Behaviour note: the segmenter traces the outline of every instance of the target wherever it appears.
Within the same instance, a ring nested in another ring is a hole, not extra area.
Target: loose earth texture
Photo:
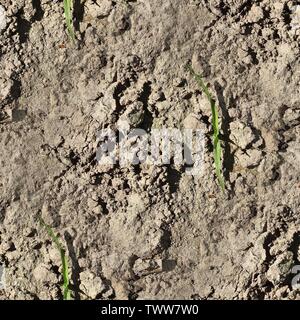
[[[300,263],[300,177],[299,172],[300,150],[300,2],[289,0],[135,0],[74,0],[74,25],[77,41],[73,45],[67,33],[61,0],[0,0],[0,264],[5,267],[5,286],[1,293],[1,299],[62,299],[62,268],[59,252],[37,220],[40,216],[58,233],[69,258],[72,295],[79,299],[300,299],[299,291],[292,284],[291,268]],[[99,166],[96,160],[98,130],[114,126],[123,119],[149,132],[153,128],[202,128],[205,132],[205,162],[202,176],[190,176],[179,165],[159,166],[133,165],[124,168],[117,165]],[[221,127],[223,162],[226,192],[222,194],[214,171],[210,104],[186,68],[188,62],[197,73],[202,74],[217,102]]]

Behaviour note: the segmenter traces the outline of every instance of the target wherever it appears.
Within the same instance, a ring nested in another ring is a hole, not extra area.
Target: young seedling
[[[66,21],[67,29],[69,36],[74,43],[75,39],[75,34],[73,26],[73,0],[65,0],[63,1],[64,5],[64,13]]]
[[[71,300],[71,296],[69,286],[69,279],[70,279],[68,271],[68,260],[66,256],[64,247],[63,246],[60,241],[58,236],[56,236],[54,232],[50,226],[46,224],[44,220],[40,217],[39,220],[41,224],[45,229],[52,240],[55,244],[57,248],[60,253],[62,265],[63,288],[63,299],[66,300]]]
[[[214,100],[207,86],[204,82],[201,76],[194,71],[192,67],[189,64],[188,68],[191,73],[194,77],[199,86],[206,96],[209,101],[211,107],[212,117],[213,139],[213,145],[214,161],[216,173],[217,178],[220,186],[223,192],[225,191],[225,184],[224,179],[222,173],[222,168],[221,155],[222,157],[221,145],[219,137],[219,128],[218,109]]]

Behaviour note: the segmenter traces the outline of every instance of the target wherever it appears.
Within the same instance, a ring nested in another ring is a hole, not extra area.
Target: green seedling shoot
[[[223,192],[225,191],[225,185],[224,178],[222,172],[222,163],[221,159],[222,155],[221,145],[219,135],[220,131],[219,126],[218,109],[214,100],[209,90],[202,77],[193,70],[192,66],[189,65],[188,68],[198,84],[201,90],[202,90],[209,101],[211,108],[212,118],[213,140],[213,145],[214,161],[216,173],[217,178],[220,186]]]
[[[70,279],[68,271],[69,266],[68,265],[68,260],[66,256],[64,247],[63,246],[60,241],[58,236],[56,236],[54,232],[50,226],[46,224],[44,220],[40,217],[39,220],[42,226],[47,232],[51,239],[55,244],[57,248],[60,253],[62,266],[63,287],[63,299],[66,300],[71,300],[71,296],[69,287]]]
[[[73,0],[65,0],[63,1],[64,7],[64,13],[66,21],[67,29],[69,36],[74,43],[75,39],[75,34],[73,26]]]

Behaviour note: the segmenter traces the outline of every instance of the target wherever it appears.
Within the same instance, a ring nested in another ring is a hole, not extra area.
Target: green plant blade
[[[69,278],[68,267],[69,269],[68,261],[65,255],[65,251],[63,250],[59,253],[61,253],[61,257],[63,273],[63,296],[64,300],[71,300],[71,294],[69,288]]]
[[[75,42],[75,35],[73,27],[72,10],[73,12],[73,0],[64,0],[63,5],[64,3],[64,12],[66,21],[67,29],[69,35],[73,42],[74,40]]]
[[[212,115],[213,140],[213,145],[214,161],[216,173],[217,178],[220,186],[223,192],[225,191],[225,182],[222,173],[222,160],[221,162],[222,152],[221,145],[219,137],[219,126],[218,109],[213,98],[212,97],[207,86],[204,82],[201,76],[195,72],[191,66],[189,64],[188,68],[191,73],[194,77],[199,86],[206,96],[210,103]]]
[[[62,265],[63,288],[63,296],[64,300],[71,300],[71,296],[69,287],[70,279],[68,271],[69,267],[68,262],[68,260],[65,253],[65,250],[59,240],[58,236],[56,236],[54,232],[50,226],[46,224],[42,217],[38,217],[41,224],[45,229],[52,240],[55,244],[60,253]]]

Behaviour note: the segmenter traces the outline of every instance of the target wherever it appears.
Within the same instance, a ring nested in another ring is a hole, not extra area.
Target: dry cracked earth
[[[300,263],[300,183],[299,178],[300,142],[300,2],[291,0],[127,0],[74,0],[74,25],[77,41],[72,45],[66,31],[62,0],[0,0],[0,264],[5,267],[5,285],[1,293],[1,299],[62,299],[61,261],[56,247],[38,222],[39,215],[59,234],[69,256],[72,291],[75,299],[300,299],[299,291],[292,284],[292,268]],[[123,167],[116,165],[100,166],[95,159],[98,129],[115,127],[120,119],[127,119],[132,127],[137,126],[149,132],[154,128],[202,128],[206,137],[204,170],[202,176],[187,175],[184,167],[173,164],[160,166],[134,165]],[[206,79],[219,106],[226,193],[222,194],[215,175],[211,139],[211,106],[185,67],[188,62]]]

